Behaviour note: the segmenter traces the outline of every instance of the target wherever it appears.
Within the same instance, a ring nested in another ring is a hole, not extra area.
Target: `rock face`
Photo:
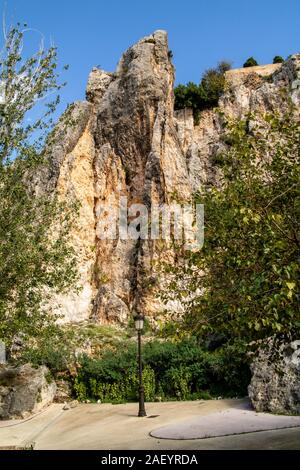
[[[243,118],[249,113],[263,113],[278,110],[284,110],[287,103],[287,95],[289,95],[296,105],[300,105],[300,54],[296,54],[282,64],[274,64],[231,70],[225,74],[226,81],[225,90],[219,101],[218,109],[205,110],[201,114],[199,125],[194,124],[192,110],[181,110],[175,112],[178,134],[183,147],[187,163],[190,183],[192,191],[196,191],[202,186],[206,187],[218,185],[219,174],[215,161],[218,152],[224,148],[224,144],[222,140],[224,118]]]
[[[157,280],[157,261],[162,258],[169,261],[176,257],[176,253],[158,240],[125,239],[118,229],[112,239],[105,239],[99,234],[103,228],[110,229],[109,221],[103,208],[107,205],[115,217],[125,197],[129,208],[133,204],[144,204],[150,212],[154,204],[170,204],[174,201],[188,202],[192,193],[202,185],[208,186],[218,184],[218,173],[214,160],[217,152],[222,146],[222,113],[229,116],[241,117],[250,111],[266,111],[285,104],[280,89],[287,88],[295,102],[299,101],[300,55],[293,56],[286,63],[245,69],[228,72],[226,78],[226,90],[219,103],[219,110],[210,110],[202,112],[199,124],[195,125],[191,110],[174,111],[173,85],[174,81],[174,68],[171,61],[166,31],[157,31],[128,49],[123,55],[114,74],[98,69],[93,69],[89,77],[85,102],[77,102],[68,111],[68,119],[58,123],[58,139],[51,156],[51,166],[38,176],[38,186],[49,191],[58,191],[63,198],[75,195],[81,204],[80,214],[73,235],[73,243],[78,255],[82,288],[80,292],[54,298],[52,309],[64,315],[64,321],[71,322],[92,318],[102,323],[126,321],[133,307],[154,318],[162,312],[163,306],[156,298]]]
[[[276,354],[273,347],[261,350],[257,358],[251,366],[252,376],[251,382],[248,389],[249,396],[254,407],[259,412],[271,412],[281,414],[300,414],[300,339],[284,346],[281,346]]]
[[[50,376],[49,371],[44,365],[37,369],[33,368],[28,363],[19,367],[1,366],[0,371],[0,419],[23,418],[35,413],[52,403],[56,390],[56,385]]]

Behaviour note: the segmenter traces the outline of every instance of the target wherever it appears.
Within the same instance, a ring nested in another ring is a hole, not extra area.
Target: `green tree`
[[[55,140],[55,132],[49,135],[53,125],[52,116],[60,99],[56,95],[61,86],[58,82],[57,65],[57,52],[55,48],[46,49],[40,48],[37,53],[28,58],[22,57],[25,30],[18,24],[7,32],[0,60],[0,79],[2,94],[0,120],[0,338],[6,345],[9,352],[16,338],[22,339],[24,345],[28,345],[33,338],[41,337],[44,333],[55,332],[55,317],[48,313],[47,302],[50,290],[62,291],[75,283],[76,277],[76,262],[74,254],[69,244],[69,233],[75,214],[75,203],[66,204],[58,201],[56,197],[45,194],[36,195],[28,183],[30,177],[46,165],[51,151],[51,145]],[[43,150],[48,137],[47,151]]]
[[[299,114],[292,108],[283,114],[272,113],[265,116],[250,116],[244,120],[236,122],[228,122],[224,139],[229,149],[218,157],[223,174],[222,188],[216,187],[198,194],[196,200],[205,205],[205,235],[204,246],[201,251],[186,253],[185,267],[180,269],[173,268],[175,279],[170,295],[175,295],[186,304],[187,315],[185,321],[187,329],[202,334],[217,333],[228,339],[250,341],[264,338],[272,335],[297,336],[300,330],[300,127]]]
[[[175,110],[187,108],[192,108],[194,117],[196,121],[198,120],[200,111],[203,109],[204,97],[204,90],[199,86],[192,82],[190,82],[186,85],[179,85],[174,89],[175,101]]]
[[[273,64],[283,63],[284,61],[283,57],[278,55],[276,55],[273,59]]]
[[[202,108],[210,108],[214,107],[218,105],[218,101],[224,91],[225,81],[225,73],[231,68],[231,64],[226,61],[221,61],[216,68],[212,68],[207,70],[203,75],[200,85],[201,93],[203,99]]]
[[[252,56],[248,58],[243,65],[244,68],[256,66],[258,65],[258,63]]]
[[[174,103],[175,110],[187,108],[192,108],[194,116],[197,119],[201,111],[205,109],[209,109],[218,105],[218,100],[224,91],[225,79],[225,72],[231,68],[231,63],[222,60],[215,68],[208,69],[203,75],[200,84],[198,85],[192,82],[190,82],[186,85],[179,84],[174,90],[175,100],[175,105]]]

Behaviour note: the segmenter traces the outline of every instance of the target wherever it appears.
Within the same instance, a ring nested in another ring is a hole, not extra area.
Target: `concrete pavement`
[[[103,404],[81,404],[74,408],[66,411],[62,411],[62,405],[55,404],[34,418],[21,423],[0,422],[0,448],[15,446],[21,448],[32,446],[36,449],[53,449],[112,450],[116,449],[127,450],[164,450],[168,449],[185,450],[208,449],[300,449],[300,426],[292,428],[249,433],[202,439],[173,440],[150,436],[150,432],[166,426],[175,429],[198,417],[200,422],[202,416],[206,423],[210,416],[232,410],[235,414],[239,409],[242,414],[247,406],[247,400],[209,400],[207,401],[179,402],[147,403],[146,408],[148,416],[144,418],[137,418],[137,404],[133,403],[119,405]]]

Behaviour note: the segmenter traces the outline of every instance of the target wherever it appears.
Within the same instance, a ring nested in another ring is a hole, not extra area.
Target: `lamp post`
[[[141,338],[142,332],[144,325],[144,316],[140,314],[137,314],[134,318],[135,323],[135,327],[137,331],[138,337],[138,355],[139,377],[139,410],[138,415],[139,417],[143,417],[147,416],[146,414],[144,400],[144,391],[142,373],[142,366],[141,345]]]

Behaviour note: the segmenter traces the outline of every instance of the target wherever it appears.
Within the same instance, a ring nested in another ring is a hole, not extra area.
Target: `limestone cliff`
[[[250,111],[272,109],[282,103],[281,87],[288,89],[295,102],[299,103],[300,65],[300,55],[292,56],[286,63],[229,71],[226,76],[226,90],[219,103],[219,110],[210,110],[202,112],[199,124],[195,125],[192,113],[189,109],[174,113],[173,91],[174,71],[169,52],[166,32],[158,31],[142,39],[123,54],[115,73],[110,73],[94,68],[89,76],[85,102],[77,102],[68,111],[73,125],[61,124],[58,141],[52,153],[51,165],[44,174],[39,176],[39,184],[51,191],[58,191],[64,198],[75,194],[81,205],[80,214],[73,235],[73,242],[78,254],[82,288],[80,292],[61,297],[56,297],[53,302],[54,309],[63,313],[66,321],[79,321],[90,317],[102,323],[116,321],[125,322],[133,306],[154,318],[162,308],[155,295],[155,287],[151,289],[151,278],[155,286],[156,273],[155,262],[160,256],[160,241],[142,240],[123,240],[119,233],[114,240],[99,238],[98,224],[105,224],[106,215],[101,209],[106,202],[117,212],[122,197],[126,197],[129,205],[133,203],[144,203],[150,210],[153,203],[170,204],[174,196],[181,201],[188,201],[193,191],[201,185],[217,184],[218,176],[214,163],[215,156],[222,143],[222,114],[239,117]],[[171,259],[176,255],[172,250],[164,250],[164,257]]]

